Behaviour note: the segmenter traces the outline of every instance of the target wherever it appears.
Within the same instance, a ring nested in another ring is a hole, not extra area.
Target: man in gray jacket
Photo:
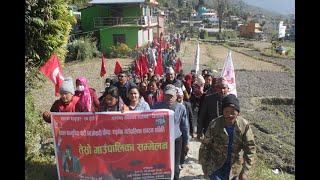
[[[178,180],[179,178],[180,171],[179,167],[182,148],[182,142],[183,142],[185,146],[184,150],[186,151],[184,153],[188,152],[190,146],[189,143],[189,137],[190,139],[189,132],[190,132],[186,109],[184,106],[176,101],[177,97],[177,93],[175,85],[169,84],[165,86],[164,91],[164,101],[155,103],[152,107],[152,109],[169,109],[174,111],[174,125],[175,147],[175,155],[174,160],[175,158],[174,167],[174,180]]]

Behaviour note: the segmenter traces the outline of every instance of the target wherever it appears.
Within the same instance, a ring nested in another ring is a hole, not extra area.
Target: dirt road
[[[295,165],[295,108],[294,104],[295,96],[295,79],[293,74],[278,64],[279,63],[294,69],[295,65],[294,60],[280,59],[273,59],[278,63],[273,63],[261,60],[257,60],[251,57],[232,50],[232,57],[235,70],[238,97],[240,101],[241,111],[241,115],[251,122],[256,141],[258,148],[258,156],[268,162],[273,168],[277,168],[287,172],[294,173]],[[64,77],[71,76],[74,80],[79,76],[84,76],[87,78],[89,87],[95,88],[99,97],[103,87],[105,77],[112,75],[115,62],[118,61],[125,70],[133,61],[130,59],[106,59],[107,76],[100,78],[99,75],[102,59],[98,58],[91,61],[84,62],[68,63],[62,68]],[[209,68],[217,71],[218,76],[223,65],[228,51],[228,49],[222,46],[205,43],[200,43],[200,71],[205,68]],[[201,167],[198,163],[198,151],[200,146],[200,142],[192,140],[190,153],[186,160],[186,164],[182,170],[180,176],[182,180],[200,179],[204,179]],[[32,91],[35,102],[41,113],[46,110],[49,110],[55,99],[54,94],[54,86],[49,80],[44,83],[42,88]],[[181,52],[177,55],[182,58],[184,72],[188,74],[193,67],[197,43],[193,41],[188,41],[181,44]],[[255,51],[243,50],[247,53],[256,53]]]

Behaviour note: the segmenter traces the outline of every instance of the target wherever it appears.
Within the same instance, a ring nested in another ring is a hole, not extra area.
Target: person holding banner
[[[209,176],[211,180],[223,179],[240,180],[244,180],[248,179],[248,172],[252,165],[256,152],[256,146],[252,130],[248,121],[239,115],[240,109],[239,101],[234,94],[230,94],[222,99],[223,116],[219,116],[219,117],[210,122],[208,129],[202,142],[199,149],[199,162],[202,166],[204,174]]]
[[[73,95],[75,94],[75,90],[73,84],[72,78],[71,77],[67,77],[62,84],[59,89],[61,97],[52,104],[50,111],[50,112],[47,111],[45,111],[42,115],[43,119],[48,123],[51,123],[51,112],[87,112],[89,111],[85,104],[83,104],[80,100],[79,102],[80,97]]]
[[[130,101],[129,106],[129,110],[133,111],[144,110],[150,110],[150,108],[149,104],[145,101],[143,97],[141,97],[139,91],[137,87],[130,87],[128,91],[128,96]]]
[[[120,112],[128,111],[129,109],[127,105],[125,105],[120,95],[120,93],[117,87],[113,86],[111,86],[107,91],[105,94],[105,96],[100,103],[99,112],[112,111],[122,111]]]
[[[189,133],[190,132],[189,127],[189,123],[188,121],[186,108],[181,104],[176,101],[177,97],[177,93],[175,85],[169,84],[165,86],[164,93],[164,101],[156,103],[152,106],[152,109],[169,109],[174,111],[174,131],[175,141],[174,172],[174,180],[178,180],[179,179],[180,169],[179,169],[181,153],[183,146],[182,148],[182,143],[184,143],[185,144],[183,153],[186,154],[189,150],[190,146],[189,141],[190,138]]]

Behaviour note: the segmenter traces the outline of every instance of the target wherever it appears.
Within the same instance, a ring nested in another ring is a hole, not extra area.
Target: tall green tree
[[[67,44],[69,35],[72,29],[72,25],[76,23],[75,17],[69,15],[69,11],[67,9],[66,3],[70,3],[63,0],[26,0],[25,7],[25,88],[27,92],[29,88],[33,88],[35,85],[33,79],[39,79],[39,68],[54,54],[58,54],[59,58],[62,61],[59,63],[63,64],[67,50],[61,46]]]
[[[219,19],[219,33],[221,33],[222,23],[225,18],[230,14],[230,4],[229,0],[215,0],[215,3],[214,3],[217,10],[217,16]]]

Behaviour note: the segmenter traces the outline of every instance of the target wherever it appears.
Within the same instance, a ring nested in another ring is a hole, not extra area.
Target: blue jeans
[[[221,167],[221,168],[214,172],[209,176],[210,180],[229,180],[230,170],[230,164],[229,166],[225,164]],[[235,176],[230,180],[237,180],[237,176]]]

